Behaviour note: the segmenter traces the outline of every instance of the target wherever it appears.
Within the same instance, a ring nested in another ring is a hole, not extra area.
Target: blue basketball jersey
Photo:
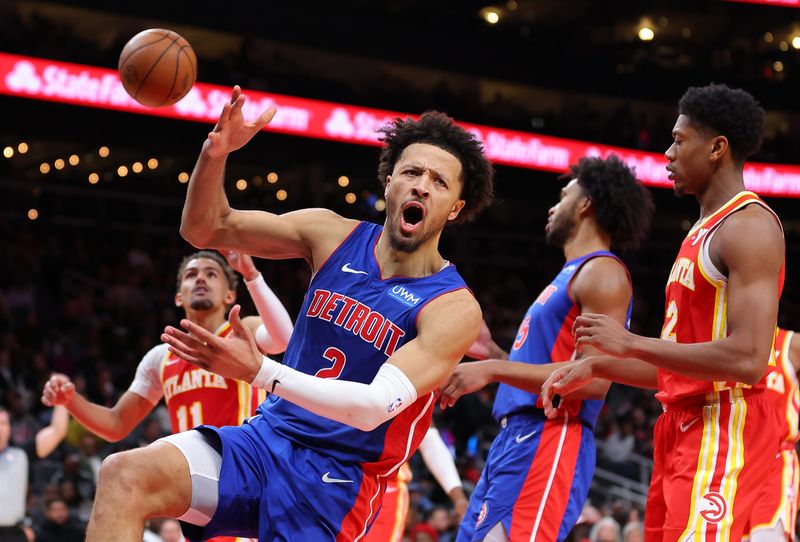
[[[384,228],[362,221],[317,271],[312,279],[284,357],[286,365],[307,374],[364,383],[371,383],[381,365],[398,349],[417,336],[416,319],[425,305],[441,295],[467,287],[454,266],[449,264],[435,274],[423,278],[394,277],[383,279],[373,250]],[[258,411],[277,433],[293,441],[345,462],[368,463],[365,467],[375,473],[390,473],[415,450],[428,428],[434,403],[433,393],[429,393],[373,431],[366,432],[317,415],[276,396],[269,396]]]
[[[610,257],[619,260],[613,253],[606,251],[596,251],[566,262],[562,269],[552,282],[543,290],[529,308],[520,326],[508,360],[533,364],[542,364],[567,361],[575,356],[574,338],[572,328],[574,321],[580,314],[580,309],[571,297],[568,290],[573,277],[586,262],[596,257]],[[504,417],[522,411],[540,407],[539,395],[505,384],[500,384],[493,408],[493,415],[498,421]],[[591,426],[595,423],[603,404],[603,400],[566,400],[562,406]],[[629,326],[632,307],[632,298],[627,311],[626,326]]]

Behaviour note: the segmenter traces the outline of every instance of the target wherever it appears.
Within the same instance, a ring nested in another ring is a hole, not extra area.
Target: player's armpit
[[[428,304],[419,314],[417,324],[418,336],[399,348],[387,361],[400,369],[413,384],[419,397],[429,393],[444,383],[478,335],[482,321],[482,315],[478,303],[468,290],[462,289],[441,296]]]

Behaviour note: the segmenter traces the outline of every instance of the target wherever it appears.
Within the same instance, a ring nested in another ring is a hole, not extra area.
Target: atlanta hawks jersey
[[[781,423],[779,432],[782,442],[794,444],[800,440],[800,433],[798,429],[798,422],[800,414],[800,390],[798,386],[798,378],[790,359],[790,345],[795,332],[777,328],[774,349],[775,367],[766,376],[766,392],[769,398],[775,402]]]
[[[575,354],[574,337],[572,329],[575,320],[580,314],[580,308],[574,301],[569,292],[571,282],[583,265],[593,258],[608,257],[619,260],[613,253],[606,251],[596,251],[566,262],[562,269],[552,282],[543,290],[529,308],[520,326],[508,360],[532,364],[545,364],[572,360]],[[528,392],[506,384],[500,383],[493,408],[493,415],[499,421],[504,417],[521,411],[542,407],[538,394]],[[585,423],[593,426],[603,404],[603,400],[567,400],[561,407],[574,415],[578,415]],[[627,310],[626,327],[629,323],[632,307],[632,298]]]
[[[256,409],[266,396],[264,391],[253,388],[247,383],[223,377],[195,366],[169,352],[166,344],[160,344],[145,355],[137,370],[136,376],[129,390],[156,404],[163,396],[166,401],[173,433],[181,432],[203,424],[219,427],[227,425],[238,425],[254,414]],[[215,333],[223,338],[231,332],[229,323],[225,321]]]
[[[727,277],[717,270],[709,255],[710,241],[720,225],[732,214],[748,205],[757,204],[774,213],[767,205],[752,192],[740,192],[718,210],[691,229],[682,244],[667,281],[665,307],[665,319],[660,338],[681,343],[698,343],[722,339],[727,336]],[[687,397],[747,386],[737,382],[711,382],[692,379],[664,369],[658,369],[658,392],[656,396],[662,403],[669,403]],[[766,376],[751,388],[764,389]],[[783,286],[784,272],[783,266],[780,273],[779,294]],[[770,365],[774,367],[774,360],[770,359]]]
[[[383,278],[373,250],[384,229],[380,226],[362,221],[348,236],[313,276],[284,358],[284,364],[307,374],[364,383],[371,383],[380,367],[397,349],[417,336],[416,320],[422,308],[439,296],[467,287],[453,265],[448,264],[432,275],[418,278],[400,277]],[[275,431],[290,440],[344,462],[362,463],[376,474],[390,474],[414,452],[428,429],[434,401],[432,392],[421,397],[397,416],[368,433],[314,414],[272,394],[258,411]]]

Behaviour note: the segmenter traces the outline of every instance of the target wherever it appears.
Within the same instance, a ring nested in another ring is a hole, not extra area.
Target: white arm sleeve
[[[273,354],[284,352],[291,336],[293,329],[293,325],[288,313],[278,298],[265,282],[264,277],[260,274],[251,281],[244,281],[256,307],[263,324],[257,328],[255,336],[259,349],[263,352]]]
[[[168,352],[168,346],[162,343],[156,346],[146,353],[140,362],[137,368],[134,379],[128,390],[144,398],[155,405],[159,402],[163,395],[163,386],[161,380],[161,366],[164,359]]]
[[[462,482],[458,473],[451,453],[442,439],[438,430],[431,426],[420,444],[419,450],[428,469],[433,475],[444,491],[449,494],[451,490],[457,487],[462,487]]]
[[[413,385],[405,374],[396,366],[386,363],[381,366],[373,381],[369,384],[341,380],[320,378],[300,372],[276,362],[264,356],[261,369],[251,385],[265,390],[319,415],[364,431],[370,431],[397,415],[417,400],[417,392]]]

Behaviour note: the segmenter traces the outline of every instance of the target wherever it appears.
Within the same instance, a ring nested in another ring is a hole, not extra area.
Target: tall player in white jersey
[[[350,220],[323,209],[308,209],[280,215],[231,209],[225,196],[222,182],[227,155],[246,144],[276,113],[272,108],[250,123],[243,118],[244,97],[237,86],[203,147],[189,185],[180,232],[195,245],[239,250],[271,259],[304,258],[312,268],[313,277],[282,365],[260,355],[250,332],[240,324],[237,306],[229,314],[234,333],[224,340],[186,321],[180,323],[189,333],[170,327],[162,336],[173,352],[190,362],[273,392],[253,419],[240,427],[217,428],[204,427],[165,439],[146,448],[112,456],[103,464],[87,541],[139,542],[146,517],[179,515],[193,524],[183,528],[193,540],[221,534],[307,542],[363,539],[378,509],[387,483],[418,446],[429,425],[436,389],[447,377],[479,334],[481,309],[454,268],[438,251],[439,236],[447,222],[471,218],[491,200],[493,172],[478,141],[442,113],[425,113],[418,121],[397,119],[386,128],[378,175],[385,190],[386,220],[383,226]]]

